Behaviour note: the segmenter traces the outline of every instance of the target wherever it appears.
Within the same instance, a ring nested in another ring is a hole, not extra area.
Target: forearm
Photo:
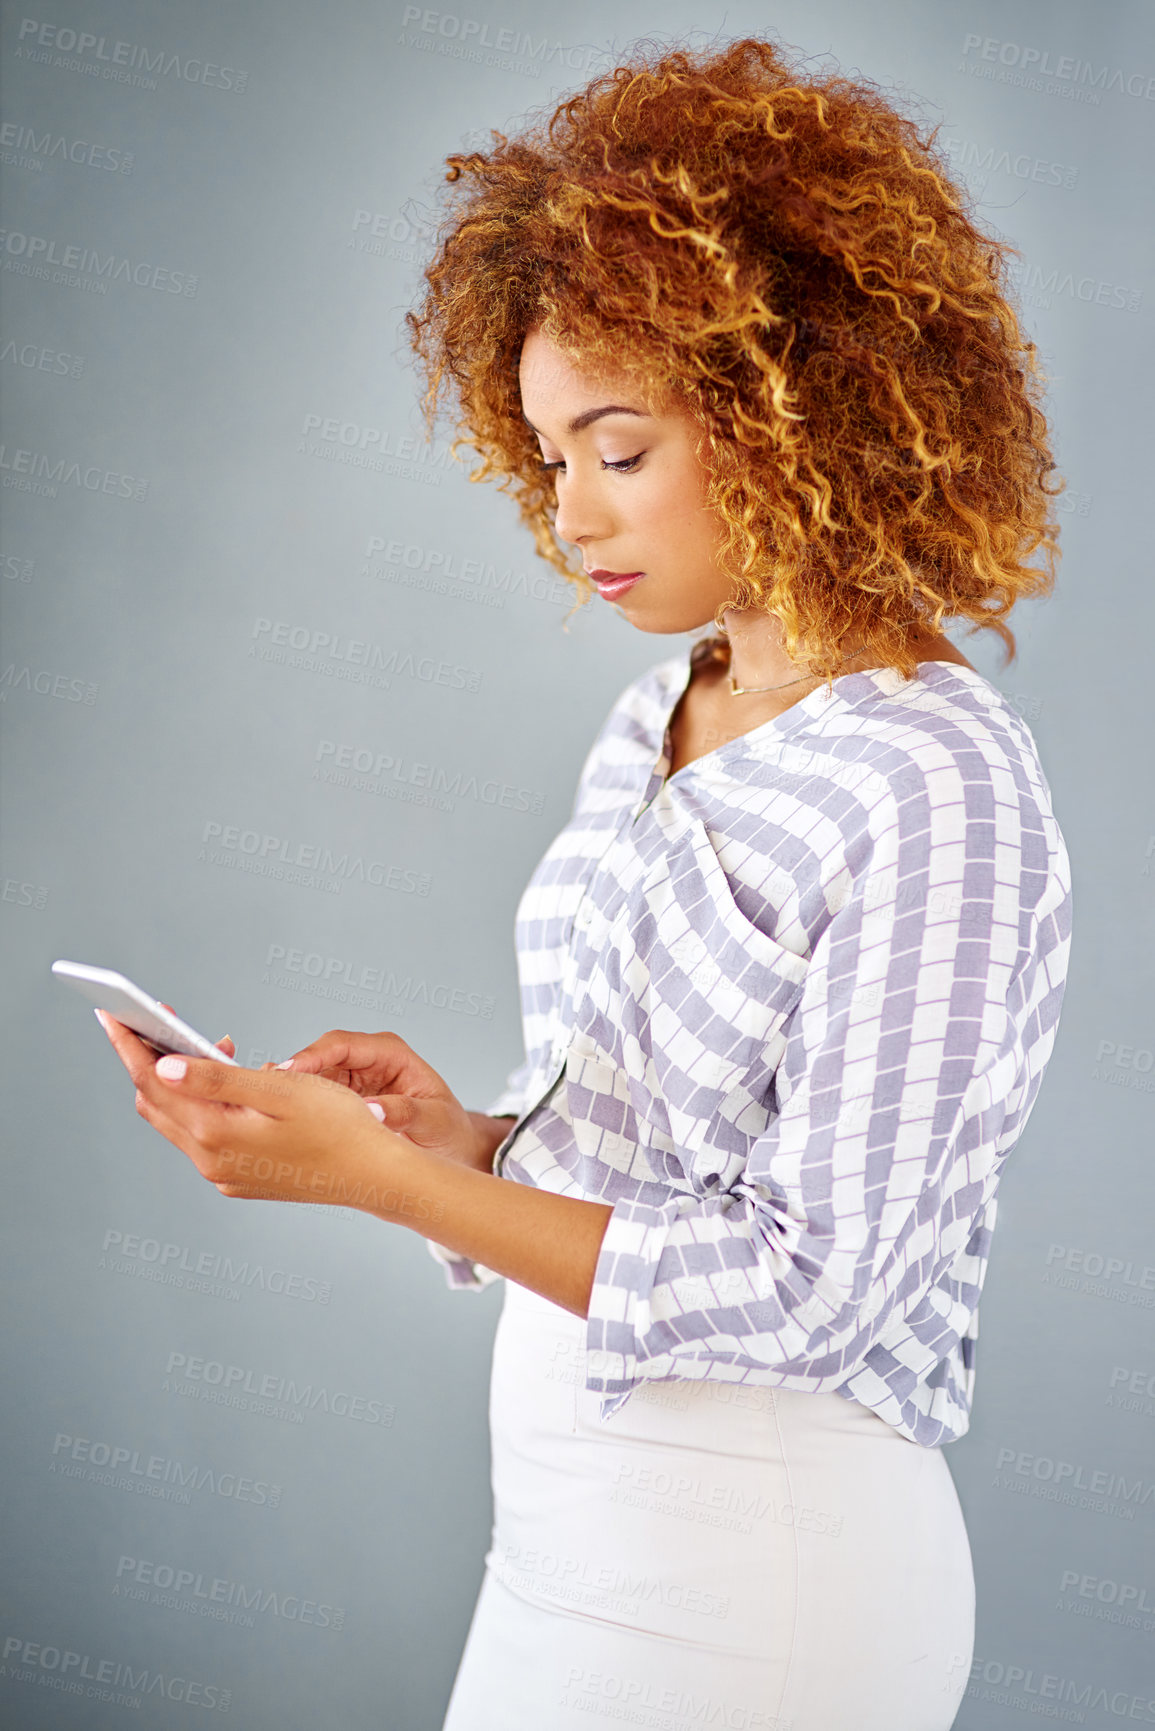
[[[363,1209],[389,1223],[405,1225],[448,1250],[471,1259],[533,1291],[583,1319],[588,1315],[590,1293],[601,1245],[612,1207],[533,1188],[416,1148],[406,1157],[403,1195],[396,1209]]]

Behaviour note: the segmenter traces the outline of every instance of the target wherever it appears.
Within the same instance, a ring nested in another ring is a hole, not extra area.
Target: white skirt
[[[508,1279],[494,1345],[490,1403],[494,1524],[482,1583],[442,1731],[588,1731],[599,1717],[662,1731],[720,1726],[755,1731],[949,1731],[965,1690],[973,1654],[975,1595],[971,1553],[961,1507],[944,1454],[910,1442],[869,1409],[842,1396],[710,1382],[645,1383],[605,1422],[584,1382],[584,1321]]]

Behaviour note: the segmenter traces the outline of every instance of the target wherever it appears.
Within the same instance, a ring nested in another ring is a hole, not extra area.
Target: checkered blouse
[[[977,1312],[996,1215],[999,1177],[1027,1122],[1054,1042],[1068,967],[1071,920],[1070,864],[1031,731],[1010,703],[975,669],[925,661],[909,683],[891,668],[845,675],[669,777],[669,719],[703,643],[661,663],[624,690],[587,755],[571,817],[530,878],[515,921],[526,1056],[487,1111],[518,1118],[494,1156],[494,1172],[513,1181],[613,1205],[595,1271],[585,1338],[586,1383],[608,1417],[644,1379],[705,1379],[840,1394],[866,1405],[911,1441],[933,1447],[967,1431],[974,1385]],[[451,1287],[484,1287],[499,1276],[430,1242]]]

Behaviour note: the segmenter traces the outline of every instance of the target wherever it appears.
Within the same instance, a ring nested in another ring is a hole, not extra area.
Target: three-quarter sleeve
[[[614,815],[631,762],[642,781],[649,772],[652,754],[631,707],[639,698],[650,705],[661,691],[660,677],[674,662],[627,686],[612,706],[582,764],[569,821],[536,868],[520,900],[516,925],[525,1057],[509,1075],[502,1091],[484,1109],[487,1115],[522,1118],[541,1092],[552,1063],[551,1047],[556,1031],[556,988],[563,969],[558,957],[581,887],[581,849],[575,853],[571,839],[576,825],[604,844],[603,825],[617,820]],[[492,1271],[427,1239],[430,1254],[444,1267],[449,1287],[481,1289],[500,1277]],[[541,903],[560,896],[565,898],[565,912],[543,913]],[[609,798],[602,784],[607,758],[611,763]]]
[[[430,1238],[426,1238],[425,1242],[430,1253],[445,1268],[446,1284],[451,1288],[483,1289],[502,1277],[482,1264],[445,1248]]]
[[[782,1028],[781,1054],[764,1090],[764,1124],[751,1133],[745,1164],[713,1195],[696,1186],[658,1202],[616,1202],[597,1259],[587,1321],[587,1382],[608,1417],[644,1379],[712,1377],[823,1392],[839,1389],[928,1443],[959,1434],[969,1415],[976,1310],[995,1213],[995,1190],[1004,1159],[1026,1125],[1054,1041],[1070,936],[1070,868],[1057,827],[1047,836],[1023,820],[1028,807],[1004,778],[946,773],[895,804],[893,817],[827,889],[832,914],[813,948],[800,992]]]

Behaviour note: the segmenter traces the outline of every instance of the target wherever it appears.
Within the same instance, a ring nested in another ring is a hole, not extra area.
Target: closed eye
[[[618,462],[610,463],[602,462],[602,468],[625,473],[632,472],[640,462],[644,453]],[[541,463],[539,467],[542,472],[551,472],[564,468],[564,462]]]

